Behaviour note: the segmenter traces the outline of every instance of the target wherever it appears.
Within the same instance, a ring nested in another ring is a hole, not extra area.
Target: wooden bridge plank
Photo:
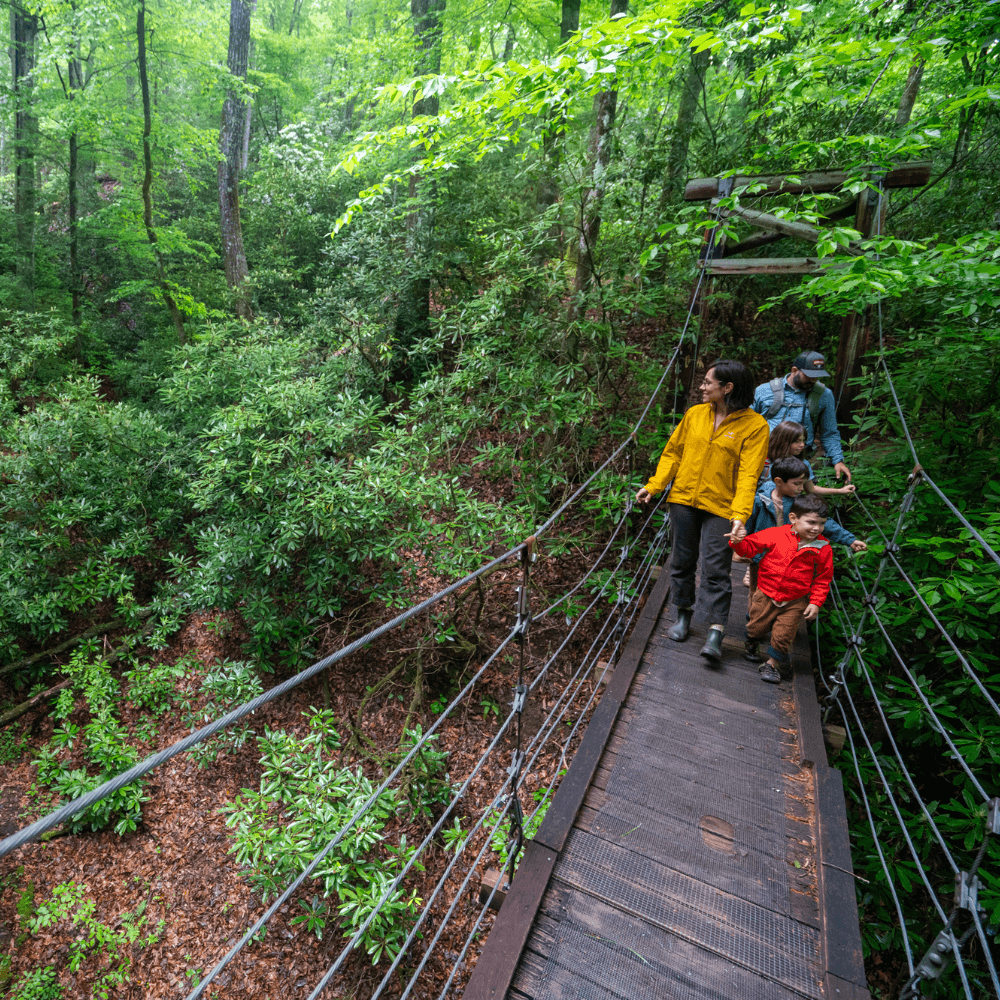
[[[679,995],[716,1000],[750,997],[784,1000],[798,995],[775,984],[771,989],[757,976],[679,937],[657,934],[655,927],[630,914],[624,914],[592,896],[575,894],[559,886],[547,893],[532,937],[532,944],[514,982],[522,996],[559,995],[551,986],[577,988],[573,996],[605,995],[630,1000],[641,1000]],[[581,954],[566,946],[575,942],[586,943],[587,953]],[[613,966],[610,988],[608,982],[608,966]],[[646,984],[648,992],[639,991]]]
[[[657,580],[636,623],[631,636],[589,724],[569,770],[563,779],[535,839],[555,851],[561,850],[595,771],[622,704],[641,661],[642,655],[669,592],[669,574],[663,573]]]
[[[698,653],[697,623],[689,642],[677,645],[663,638],[670,619],[647,604],[640,623],[646,638],[628,648],[590,723],[599,727],[583,766],[587,781],[562,782],[568,793],[551,843],[533,842],[528,851],[544,851],[546,866],[521,867],[465,994],[473,1000],[551,1000],[581,996],[635,1000],[672,995],[692,967],[697,970],[689,997],[762,998],[819,997],[821,981],[832,1000],[849,1000],[830,991],[851,985],[851,1000],[865,1000],[863,969],[850,949],[860,945],[852,880],[815,889],[815,811],[827,808],[830,788],[810,792],[817,747],[804,684],[776,686],[761,685],[754,668],[740,659],[746,594],[736,589],[722,670],[710,671]],[[716,854],[698,831],[700,810],[736,823],[731,853]],[[849,924],[841,942],[828,931],[842,907],[854,908],[854,932]],[[644,948],[649,946],[675,957],[659,968]],[[799,639],[793,655],[797,661],[809,653]],[[826,857],[842,856],[834,835]],[[520,929],[497,935],[507,921]],[[666,597],[666,573],[656,586]],[[805,860],[802,870],[792,868],[792,859]]]

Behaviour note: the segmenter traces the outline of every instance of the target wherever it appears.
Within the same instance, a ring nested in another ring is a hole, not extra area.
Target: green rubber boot
[[[688,636],[692,614],[692,609],[688,608],[687,609],[677,608],[677,619],[675,623],[667,632],[667,637],[676,642],[684,642]]]
[[[706,658],[714,666],[720,664],[722,657],[722,642],[724,634],[722,629],[714,628],[710,628],[705,644],[700,651],[700,655]]]

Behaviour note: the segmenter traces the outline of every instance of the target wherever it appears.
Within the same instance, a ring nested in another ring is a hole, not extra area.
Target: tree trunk
[[[565,44],[572,35],[579,30],[581,0],[562,0],[561,9],[560,36],[560,43]]]
[[[669,148],[667,165],[663,177],[656,217],[662,221],[666,215],[672,202],[682,195],[686,178],[690,144],[699,103],[703,90],[711,51],[707,50],[691,54],[690,61],[682,86],[678,108],[676,125]],[[665,254],[650,271],[650,281],[655,284],[661,283],[665,278],[667,262]],[[656,236],[656,242],[662,242],[662,237]]]
[[[407,240],[407,256],[411,264],[411,275],[405,279],[396,319],[396,335],[399,346],[405,348],[430,334],[430,279],[426,275],[426,262],[431,250],[434,223],[433,210],[434,185],[423,181],[418,175],[412,174],[409,181],[408,198],[414,205],[406,220]],[[441,56],[442,19],[445,9],[445,0],[410,0],[417,51],[415,75],[420,76],[440,72]],[[432,95],[416,100],[413,109],[413,117],[438,115],[439,97]]]
[[[979,102],[977,101],[959,110],[959,123],[958,132],[951,162],[952,172],[948,187],[948,195],[955,195],[961,190],[964,171],[963,162],[968,154],[970,140]],[[984,83],[988,49],[982,48],[973,67],[963,55],[963,64],[966,70],[966,82],[981,87]]]
[[[252,311],[243,286],[248,274],[241,226],[239,200],[239,171],[242,154],[242,140],[247,127],[248,105],[240,91],[231,88],[227,92],[223,105],[219,144],[221,157],[218,163],[218,189],[222,251],[226,278],[229,286],[235,293],[235,308],[237,315],[244,319],[252,319]],[[245,82],[248,66],[251,18],[254,4],[245,0],[231,0],[228,66],[231,77]]]
[[[699,102],[703,92],[711,51],[707,49],[701,52],[692,53],[679,100],[676,129],[672,138],[660,198],[660,215],[664,214],[668,206],[683,189],[686,177],[690,143]]]
[[[574,321],[585,309],[585,295],[597,281],[594,254],[599,236],[603,198],[606,188],[617,108],[618,93],[616,89],[598,92],[594,100],[595,121],[589,137],[587,169],[589,184],[581,199],[580,221],[575,250],[576,266],[572,299],[569,308],[569,320]],[[611,0],[610,17],[622,13],[627,9],[627,0]],[[575,345],[570,344],[570,354],[575,353]]]
[[[537,202],[539,212],[544,212],[559,200],[559,189],[557,177],[561,161],[562,146],[565,135],[565,115],[552,113],[550,126],[542,142],[542,174],[538,189]],[[580,0],[561,0],[560,44],[565,44],[572,35],[579,30],[580,10]],[[561,224],[556,224],[553,228],[551,236],[561,255],[563,236]]]
[[[81,308],[82,281],[79,262],[78,239],[79,193],[78,194],[79,163],[78,132],[74,129],[69,138],[68,209],[70,272],[72,307],[72,321],[75,326],[80,326],[82,317]],[[82,64],[79,55],[79,44],[76,35],[76,6],[73,2],[73,56],[69,61],[67,69],[68,85],[67,97],[71,103],[84,88]]]
[[[151,145],[152,118],[146,56],[145,21],[145,0],[140,0],[137,11],[137,25],[136,30],[138,49],[137,62],[144,118],[143,139],[144,174],[142,189],[144,212],[144,223],[149,243],[156,261],[159,283],[163,297],[172,317],[180,344],[184,345],[187,341],[181,313],[169,289],[152,217],[152,192],[153,171]]]
[[[895,120],[896,128],[902,128],[909,123],[919,90],[925,63],[923,59],[918,59],[911,65],[900,101]]]
[[[248,169],[252,114],[254,101],[247,98],[243,136],[241,169],[245,171]],[[248,68],[256,68],[255,45],[252,36],[249,41],[248,56]],[[251,0],[251,16],[256,9],[256,0]]]
[[[33,112],[33,76],[38,19],[36,14],[29,14],[21,5],[12,3],[10,7],[11,73],[15,115],[14,146],[16,271],[22,295],[23,307],[30,310],[34,308],[35,277],[35,237],[36,181],[35,151],[37,136],[37,119]]]

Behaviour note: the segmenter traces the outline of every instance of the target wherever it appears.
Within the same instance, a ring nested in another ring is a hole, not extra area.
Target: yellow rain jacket
[[[715,413],[712,403],[703,403],[689,408],[663,450],[656,471],[645,487],[651,495],[661,492],[673,481],[668,502],[695,507],[729,520],[747,521],[751,514],[759,477],[767,457],[769,434],[768,422],[758,413],[746,408],[729,414],[715,431],[714,426]]]

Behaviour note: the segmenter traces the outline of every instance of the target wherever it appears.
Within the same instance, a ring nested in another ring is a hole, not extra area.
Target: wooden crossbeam
[[[786,174],[764,176],[740,175],[733,178],[734,189],[754,184],[764,183],[765,188],[762,194],[820,192],[834,191],[845,183],[849,175],[846,171],[812,171],[794,175]],[[930,180],[932,165],[931,161],[915,161],[895,166],[884,174],[883,187],[890,188],[922,187]],[[694,178],[686,185],[684,197],[687,201],[709,200],[719,195],[719,178]],[[795,180],[788,180],[791,175]]]
[[[738,243],[726,246],[721,252],[717,250],[716,254],[719,258],[729,257],[773,243],[785,238],[785,234],[778,232],[764,232],[752,234]],[[855,216],[857,198],[853,197],[848,201],[832,210],[819,220],[824,223],[836,221]]]
[[[777,234],[814,243],[818,242],[824,231],[810,224],[785,219],[760,211],[742,206],[730,209],[724,209],[720,212],[721,218],[739,218],[748,223],[762,229],[769,230]],[[855,242],[845,247],[841,251],[857,256],[864,255]]]
[[[736,256],[734,255],[770,244],[785,238],[784,234],[771,232],[753,234],[744,240],[730,246],[726,246],[718,255],[719,258]]]
[[[708,267],[715,275],[766,274],[802,274],[819,273],[825,270],[841,268],[848,266],[847,262],[839,262],[813,257],[799,258],[737,258],[702,260],[697,261],[698,268]]]

